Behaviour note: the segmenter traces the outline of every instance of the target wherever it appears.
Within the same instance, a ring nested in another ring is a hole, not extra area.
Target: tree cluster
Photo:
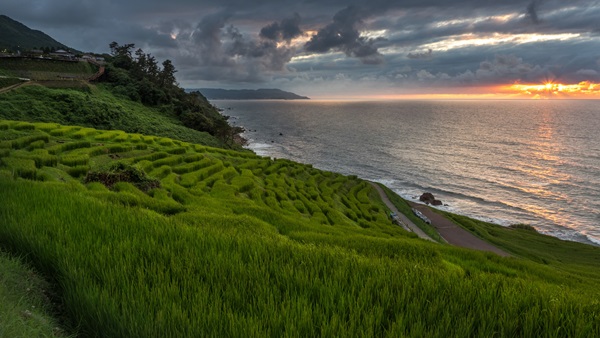
[[[126,97],[131,100],[140,102],[148,106],[158,107],[166,113],[173,113],[185,126],[193,129],[210,133],[223,141],[227,145],[233,145],[235,136],[244,130],[239,127],[233,127],[228,124],[227,117],[221,115],[215,107],[211,105],[203,95],[197,92],[187,93],[177,84],[175,75],[177,71],[170,60],[166,60],[160,65],[154,56],[147,54],[141,49],[135,50],[135,44],[119,45],[116,41],[109,44],[111,51],[111,57],[107,66],[105,76],[102,80],[109,84],[114,94]]]

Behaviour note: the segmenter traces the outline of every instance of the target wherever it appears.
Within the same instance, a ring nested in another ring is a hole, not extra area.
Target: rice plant
[[[423,241],[391,224],[386,215],[387,210],[369,184],[359,179],[321,171],[292,161],[263,159],[256,156],[142,136],[136,143],[131,135],[120,132],[75,136],[76,132],[53,136],[52,131],[68,127],[48,128],[49,139],[33,140],[17,150],[11,146],[0,148],[0,245],[17,254],[26,254],[39,270],[56,282],[61,294],[66,321],[83,335],[128,336],[244,336],[425,336],[429,337],[510,336],[591,337],[600,335],[599,281],[600,250],[577,243],[565,243],[531,231],[500,229],[461,217],[448,215],[484,237],[499,233],[491,240],[510,249],[516,257],[507,258]],[[0,122],[0,136],[4,143],[31,136],[36,130],[14,130],[15,123]],[[120,174],[131,167],[137,174],[158,184],[144,187]],[[121,168],[108,175],[112,165]]]

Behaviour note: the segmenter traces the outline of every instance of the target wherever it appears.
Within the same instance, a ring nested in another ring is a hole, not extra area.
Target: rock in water
[[[432,193],[426,192],[419,197],[419,199],[420,201],[425,203],[429,205],[430,204],[436,206],[442,205],[443,204],[442,201],[435,199],[434,195]]]
[[[424,203],[429,204],[435,199],[433,195],[433,194],[426,192],[419,197],[419,200],[422,202],[426,202]]]

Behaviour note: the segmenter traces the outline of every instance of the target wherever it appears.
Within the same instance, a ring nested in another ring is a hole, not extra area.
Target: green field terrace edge
[[[73,327],[80,327],[81,335],[100,336],[428,336],[488,336],[588,337],[600,334],[600,309],[598,279],[597,249],[583,244],[572,244],[593,257],[565,270],[564,251],[557,250],[556,259],[538,263],[534,257],[510,258],[424,241],[392,224],[387,217],[388,211],[371,185],[357,178],[322,171],[291,161],[262,158],[250,153],[207,147],[166,138],[47,123],[0,121],[0,186],[3,201],[0,205],[0,245],[13,254],[26,255],[39,271],[56,284]],[[82,183],[88,172],[107,170],[116,162],[132,166],[161,181],[161,186],[145,193],[129,182],[119,182],[109,188],[98,182]]]

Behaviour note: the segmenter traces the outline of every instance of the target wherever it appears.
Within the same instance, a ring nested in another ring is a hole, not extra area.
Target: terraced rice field
[[[310,165],[304,165],[285,160],[259,157],[249,152],[238,152],[187,143],[167,138],[130,134],[120,131],[106,131],[48,123],[33,123],[10,121],[2,121],[0,125],[0,154],[2,161],[0,168],[6,175],[47,182],[66,182],[83,183],[89,173],[108,170],[117,162],[138,168],[149,176],[160,181],[160,187],[144,192],[128,182],[118,182],[113,186],[107,187],[101,183],[89,182],[86,187],[92,195],[105,200],[132,206],[140,206],[167,215],[193,211],[209,199],[238,212],[246,212],[245,208],[267,208],[266,214],[274,214],[309,220],[316,224],[347,227],[389,227],[391,223],[387,216],[387,211],[381,203],[375,203],[380,198],[370,185],[359,179],[313,169]],[[262,212],[255,210],[257,217],[264,217]]]
[[[355,177],[320,171],[307,165],[152,136],[47,123],[0,121],[0,246],[12,255],[24,255],[57,289],[68,330],[82,336],[140,337],[363,337],[368,336],[413,337],[593,337],[599,335],[598,270],[600,250],[577,243],[568,245],[530,231],[525,234],[472,223],[490,236],[500,233],[527,240],[512,251],[539,248],[529,259],[510,258],[423,241],[390,222],[388,211],[371,185]]]

